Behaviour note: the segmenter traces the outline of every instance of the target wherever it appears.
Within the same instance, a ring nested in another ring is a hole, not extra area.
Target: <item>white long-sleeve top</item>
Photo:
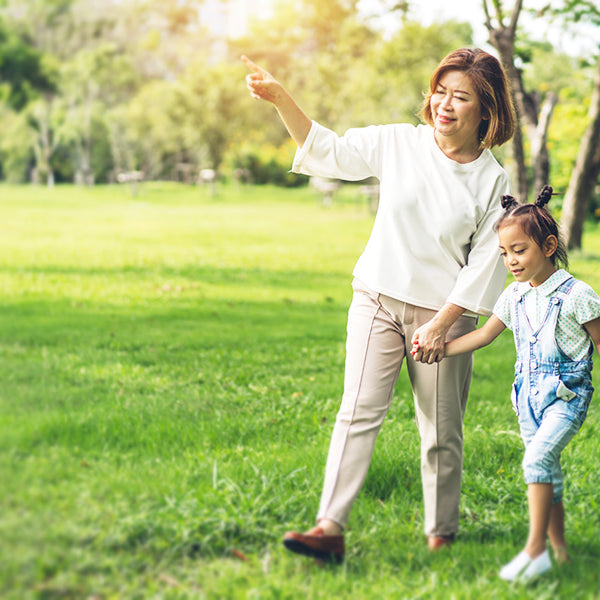
[[[437,310],[449,302],[465,308],[467,314],[489,315],[503,287],[506,277],[498,246],[497,235],[493,228],[501,213],[501,195],[509,193],[509,177],[487,148],[473,162],[461,164],[445,156],[435,141],[433,128],[427,125],[392,124],[350,129],[341,137],[314,121],[305,143],[295,154],[292,171],[309,175],[337,178],[352,181],[374,176],[380,180],[380,200],[372,231],[366,246],[353,271],[354,276],[377,292],[417,306]]]

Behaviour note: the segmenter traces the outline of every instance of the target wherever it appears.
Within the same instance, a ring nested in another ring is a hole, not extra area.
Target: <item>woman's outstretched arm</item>
[[[291,96],[279,82],[269,73],[257,65],[244,55],[242,60],[252,72],[246,76],[246,83],[252,97],[273,103],[290,135],[299,147],[302,147],[312,126],[312,122],[309,118],[296,103]]]

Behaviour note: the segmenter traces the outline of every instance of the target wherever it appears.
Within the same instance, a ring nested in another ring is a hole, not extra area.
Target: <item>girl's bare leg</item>
[[[557,563],[561,564],[570,561],[568,553],[564,529],[564,506],[562,501],[552,505],[547,533],[553,548],[554,553],[554,557]]]
[[[553,488],[552,484],[542,483],[534,483],[528,485],[528,496],[530,523],[529,536],[525,547],[525,551],[531,558],[535,558],[544,552],[546,548],[546,537],[550,523],[552,508]]]

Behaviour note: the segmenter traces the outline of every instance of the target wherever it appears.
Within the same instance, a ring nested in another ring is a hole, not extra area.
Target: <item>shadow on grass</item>
[[[4,382],[0,398],[0,414],[17,427],[0,435],[0,446],[20,448],[25,452],[51,444],[71,445],[92,450],[100,443],[103,448],[138,453],[157,452],[168,455],[180,451],[182,445],[195,449],[228,448],[250,443],[271,429],[278,440],[285,436],[286,424],[296,417],[313,429],[324,399],[340,395],[347,308],[326,298],[317,302],[249,301],[225,302],[199,299],[170,299],[163,304],[105,305],[99,303],[73,304],[69,298],[53,300],[33,300],[5,303],[5,316],[0,331],[0,379]]]
[[[270,268],[244,268],[203,266],[194,263],[177,266],[154,264],[149,266],[133,265],[125,265],[109,267],[90,267],[53,265],[4,266],[0,268],[0,275],[13,276],[42,275],[48,277],[57,276],[84,278],[108,277],[112,282],[118,280],[124,276],[133,277],[132,283],[146,282],[150,280],[167,280],[177,278],[186,279],[188,284],[230,285],[234,283],[247,285],[250,293],[252,289],[266,287],[275,292],[301,286],[311,289],[341,287],[351,294],[350,284],[352,276],[348,273],[326,272],[311,270],[281,270]],[[68,278],[64,281],[68,286]]]

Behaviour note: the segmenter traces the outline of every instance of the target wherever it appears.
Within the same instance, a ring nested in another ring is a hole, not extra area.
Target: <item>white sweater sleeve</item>
[[[469,311],[480,315],[489,316],[504,287],[507,274],[498,245],[498,235],[494,226],[502,214],[499,198],[504,194],[508,193],[508,182],[494,193],[496,207],[488,210],[481,221],[471,241],[471,247],[466,265],[460,270],[453,289],[448,296],[448,301],[463,307]]]
[[[365,179],[371,176],[379,177],[380,169],[380,127],[376,126],[350,129],[341,137],[329,129],[313,121],[311,129],[303,146],[296,151],[292,167],[292,172],[316,176],[342,179],[352,181]]]
[[[499,178],[492,194],[489,207],[479,224],[477,229],[472,238],[467,261],[458,274],[454,287],[448,297],[448,301],[479,315],[489,316],[506,282],[507,272],[502,260],[498,244],[498,237],[495,226],[502,213],[500,198],[509,192],[508,178]]]

